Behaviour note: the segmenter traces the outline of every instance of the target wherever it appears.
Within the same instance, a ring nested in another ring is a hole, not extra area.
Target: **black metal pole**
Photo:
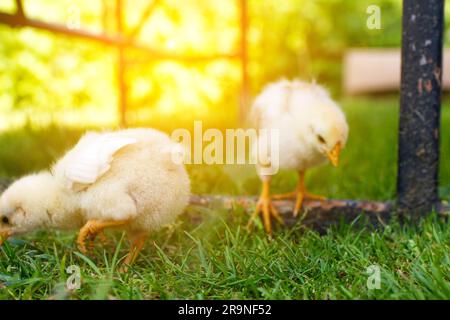
[[[403,5],[402,75],[401,90],[398,165],[398,180],[397,184],[398,196],[398,205],[400,213],[409,215],[413,218],[417,218],[432,211],[439,199],[438,190],[439,146],[441,97],[442,63],[444,12],[444,0],[430,0],[424,1],[404,0]]]

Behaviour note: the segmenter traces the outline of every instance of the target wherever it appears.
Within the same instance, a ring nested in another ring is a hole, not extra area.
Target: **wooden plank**
[[[400,88],[401,78],[401,49],[397,48],[379,48],[375,49],[367,48],[361,48],[357,49],[350,49],[345,53],[343,69],[343,88],[345,93],[351,95],[369,93],[398,92]],[[442,88],[447,91],[450,91],[450,49],[444,49]]]
[[[294,201],[286,200],[273,201],[285,221],[285,227],[290,227],[301,221],[302,224],[310,228],[323,232],[327,230],[330,226],[338,224],[342,222],[349,223],[360,217],[359,223],[368,226],[381,227],[388,223],[395,211],[395,202],[389,202],[342,200],[310,201],[306,200],[303,207],[303,214],[299,218],[294,218],[292,213],[294,206]],[[198,207],[230,211],[241,208],[245,210],[250,214],[253,210],[258,197],[244,196],[208,195],[192,195],[190,201],[192,207]],[[438,211],[442,216],[447,217],[450,215],[450,205],[446,202],[442,202],[438,207]],[[203,220],[202,214],[198,211],[189,210],[189,216],[192,220],[200,222]],[[14,181],[11,179],[0,179],[0,194]]]
[[[346,94],[351,94],[368,93],[389,91],[398,90],[400,85],[400,76],[401,56],[400,49],[352,49],[347,51],[344,60],[344,69],[343,86]]]
[[[359,222],[363,224],[378,227],[383,226],[388,223],[392,215],[394,203],[388,202],[359,201],[351,200],[338,200],[310,201],[306,200],[303,205],[303,214],[298,218],[293,217],[294,200],[275,200],[274,204],[282,216],[286,226],[290,227],[297,223],[301,220],[302,224],[306,226],[322,232],[326,230],[332,225],[336,225],[342,222],[350,223],[356,220],[359,216],[362,218]],[[243,208],[249,213],[253,211],[258,197],[207,195],[193,195],[191,198],[191,205],[195,206],[206,207],[213,209],[224,209],[231,210],[237,208]]]

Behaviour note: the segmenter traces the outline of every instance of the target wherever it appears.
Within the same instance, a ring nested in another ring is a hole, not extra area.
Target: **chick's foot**
[[[103,246],[109,245],[107,244],[109,243],[108,239],[103,231],[98,232],[98,233],[91,236],[87,239],[89,244],[89,246],[88,246],[90,250],[94,248],[95,244],[95,240],[98,239]]]
[[[135,261],[140,252],[144,246],[146,241],[148,237],[148,233],[142,233],[137,235],[136,235],[131,242],[131,245],[130,250],[125,259],[120,269],[119,270],[120,273],[124,273],[128,272],[128,267],[132,265]]]
[[[323,201],[327,199],[325,196],[314,194],[309,192],[305,190],[304,192],[303,190],[304,198],[310,200],[314,200]]]
[[[272,199],[276,200],[280,200],[295,199],[297,194],[297,192],[295,191],[291,192],[289,192],[289,193],[273,195],[272,198]]]
[[[278,211],[272,203],[270,196],[261,196],[257,204],[254,212],[249,221],[247,225],[247,229],[250,233],[253,222],[256,218],[261,214],[263,219],[264,227],[266,231],[269,235],[272,235],[272,231],[271,218],[272,216],[278,222],[284,226],[284,222],[281,217]]]
[[[296,199],[298,194],[301,191],[295,190],[297,191],[289,192],[289,193],[273,195],[271,199],[278,200],[285,200]],[[302,191],[304,199],[313,200],[323,201],[327,199],[325,196],[313,194],[305,190]]]
[[[108,221],[90,220],[82,227],[79,233],[77,240],[77,244],[79,249],[83,254],[87,254],[86,241],[88,240],[93,241],[96,237],[98,235],[103,232],[105,228],[117,227],[128,223],[128,221],[113,221],[115,220]]]

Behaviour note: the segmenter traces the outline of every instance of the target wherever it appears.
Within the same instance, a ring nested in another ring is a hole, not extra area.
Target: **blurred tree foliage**
[[[249,0],[250,25],[249,34],[251,89],[253,95],[267,82],[283,77],[299,77],[307,80],[315,79],[339,94],[342,58],[348,47],[399,47],[401,37],[401,0]],[[0,24],[0,129],[7,126],[5,116],[20,112],[35,120],[59,113],[59,120],[80,124],[105,123],[109,124],[117,122],[116,57],[115,49],[87,41],[70,38],[28,28],[14,29]],[[130,123],[151,123],[163,116],[171,121],[166,124],[170,128],[188,120],[199,118],[208,119],[210,126],[235,120],[239,103],[240,71],[239,63],[225,60],[189,65],[168,61],[155,60],[138,52],[131,51],[126,53],[129,61],[127,72]],[[188,55],[237,52],[239,43],[239,8],[236,0],[217,1],[199,0],[162,0],[137,36],[138,41],[162,51]],[[115,32],[114,0],[24,0],[27,16],[66,25],[70,19],[79,18],[81,28],[95,32]],[[150,0],[126,0],[125,25],[128,33],[136,25]],[[369,15],[366,11],[370,5],[378,5],[381,10],[381,30],[368,30],[366,23]],[[15,9],[13,0],[1,0],[0,11],[13,13]],[[110,10],[106,15],[102,11],[104,1]]]
[[[389,0],[366,1],[330,0],[318,0],[316,1],[294,1],[252,1],[252,55],[255,89],[259,87],[268,80],[274,80],[283,75],[290,77],[300,76],[306,79],[314,79],[325,84],[335,91],[339,91],[342,59],[346,49],[350,47],[399,47],[401,39],[401,1]],[[381,10],[381,30],[370,30],[367,26],[367,20],[369,16],[366,9],[371,5],[378,5]]]

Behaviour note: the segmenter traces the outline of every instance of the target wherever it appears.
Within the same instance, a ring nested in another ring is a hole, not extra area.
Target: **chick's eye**
[[[1,221],[3,224],[7,224],[8,226],[9,222],[9,218],[5,216],[4,215],[1,219]]]
[[[317,138],[320,143],[324,144],[325,143],[325,139],[320,135],[317,135]]]

